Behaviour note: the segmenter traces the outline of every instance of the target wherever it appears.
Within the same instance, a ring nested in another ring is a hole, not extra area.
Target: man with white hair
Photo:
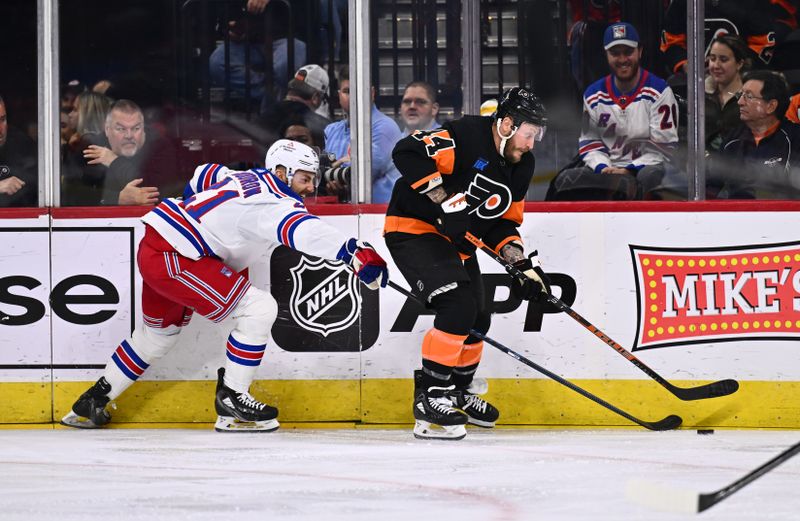
[[[132,100],[120,99],[112,105],[105,122],[105,133],[110,146],[90,145],[82,152],[89,165],[101,164],[107,167],[103,188],[101,203],[105,205],[153,205],[157,203],[160,195],[157,186],[142,186],[143,180],[142,166],[146,153],[142,153],[146,142],[146,131],[143,110]]]
[[[276,171],[263,169],[232,171],[215,163],[198,166],[182,200],[167,198],[142,218],[147,228],[138,249],[137,262],[142,278],[142,324],[116,347],[102,375],[94,385],[79,397],[62,421],[67,426],[98,429],[112,420],[107,405],[140,378],[149,367],[175,346],[180,332],[195,312],[218,324],[231,316],[234,327],[227,336],[225,367],[219,369],[215,400],[217,431],[272,431],[278,428],[278,410],[249,395],[249,389],[266,349],[267,340],[278,311],[275,299],[267,292],[252,286],[244,270],[269,248],[281,245],[319,257],[338,260],[348,264],[363,283],[373,290],[388,283],[387,264],[370,245],[346,236],[307,211],[301,198],[290,186],[302,187],[301,176],[314,174],[319,165],[316,152],[305,144],[281,139],[271,147],[264,161]]]

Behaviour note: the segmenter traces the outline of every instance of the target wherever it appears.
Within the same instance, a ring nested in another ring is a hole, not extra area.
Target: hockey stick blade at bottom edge
[[[625,496],[635,503],[661,511],[688,514],[695,514],[699,512],[699,494],[689,490],[678,488],[662,483],[639,478],[630,480],[626,483]]]
[[[654,422],[641,422],[641,425],[645,427],[650,430],[656,431],[660,431],[673,430],[679,427],[682,423],[682,417],[675,415],[669,415],[661,420]]]
[[[695,387],[687,388],[677,387],[669,383],[668,390],[680,399],[685,401],[689,401],[726,396],[735,393],[739,388],[739,384],[736,380],[730,379],[726,379]]]

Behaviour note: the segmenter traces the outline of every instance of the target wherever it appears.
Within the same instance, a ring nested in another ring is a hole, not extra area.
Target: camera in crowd
[[[349,186],[351,175],[351,166],[340,166],[334,167],[332,166],[336,159],[335,154],[322,150],[319,155],[320,165],[320,170],[323,183],[335,181],[344,186]]]

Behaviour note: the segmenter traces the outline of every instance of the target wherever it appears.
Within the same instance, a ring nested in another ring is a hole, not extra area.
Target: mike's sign
[[[786,340],[800,338],[800,242],[777,244],[706,249],[699,248],[683,249],[630,246],[636,277],[638,321],[634,350],[682,344],[705,343],[752,339]]]

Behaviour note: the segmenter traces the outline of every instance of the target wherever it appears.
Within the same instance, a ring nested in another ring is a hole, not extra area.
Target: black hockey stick
[[[679,387],[672,384],[662,377],[643,362],[583,317],[560,299],[548,293],[546,300],[560,310],[564,312],[628,360],[654,380],[680,399],[686,401],[697,400],[725,396],[736,392],[739,387],[738,381],[731,379],[722,380],[690,388]],[[513,277],[523,280],[527,277],[518,269],[488,247],[480,239],[467,232],[466,237],[470,242],[493,258],[504,267],[507,273]]]
[[[627,492],[628,496],[638,502],[664,510],[686,513],[697,513],[702,512],[723,500],[794,456],[800,452],[800,443],[797,443],[752,471],[730,484],[714,492],[699,494],[695,492],[684,490],[676,490],[659,484],[646,481],[633,482],[629,484]]]
[[[681,425],[682,419],[676,415],[670,415],[656,422],[649,422],[635,417],[565,379],[537,364],[509,348],[479,332],[471,329],[470,333],[515,359],[600,405],[637,424],[654,431],[674,430]],[[408,290],[389,280],[388,285],[405,296],[422,304],[419,298]]]

